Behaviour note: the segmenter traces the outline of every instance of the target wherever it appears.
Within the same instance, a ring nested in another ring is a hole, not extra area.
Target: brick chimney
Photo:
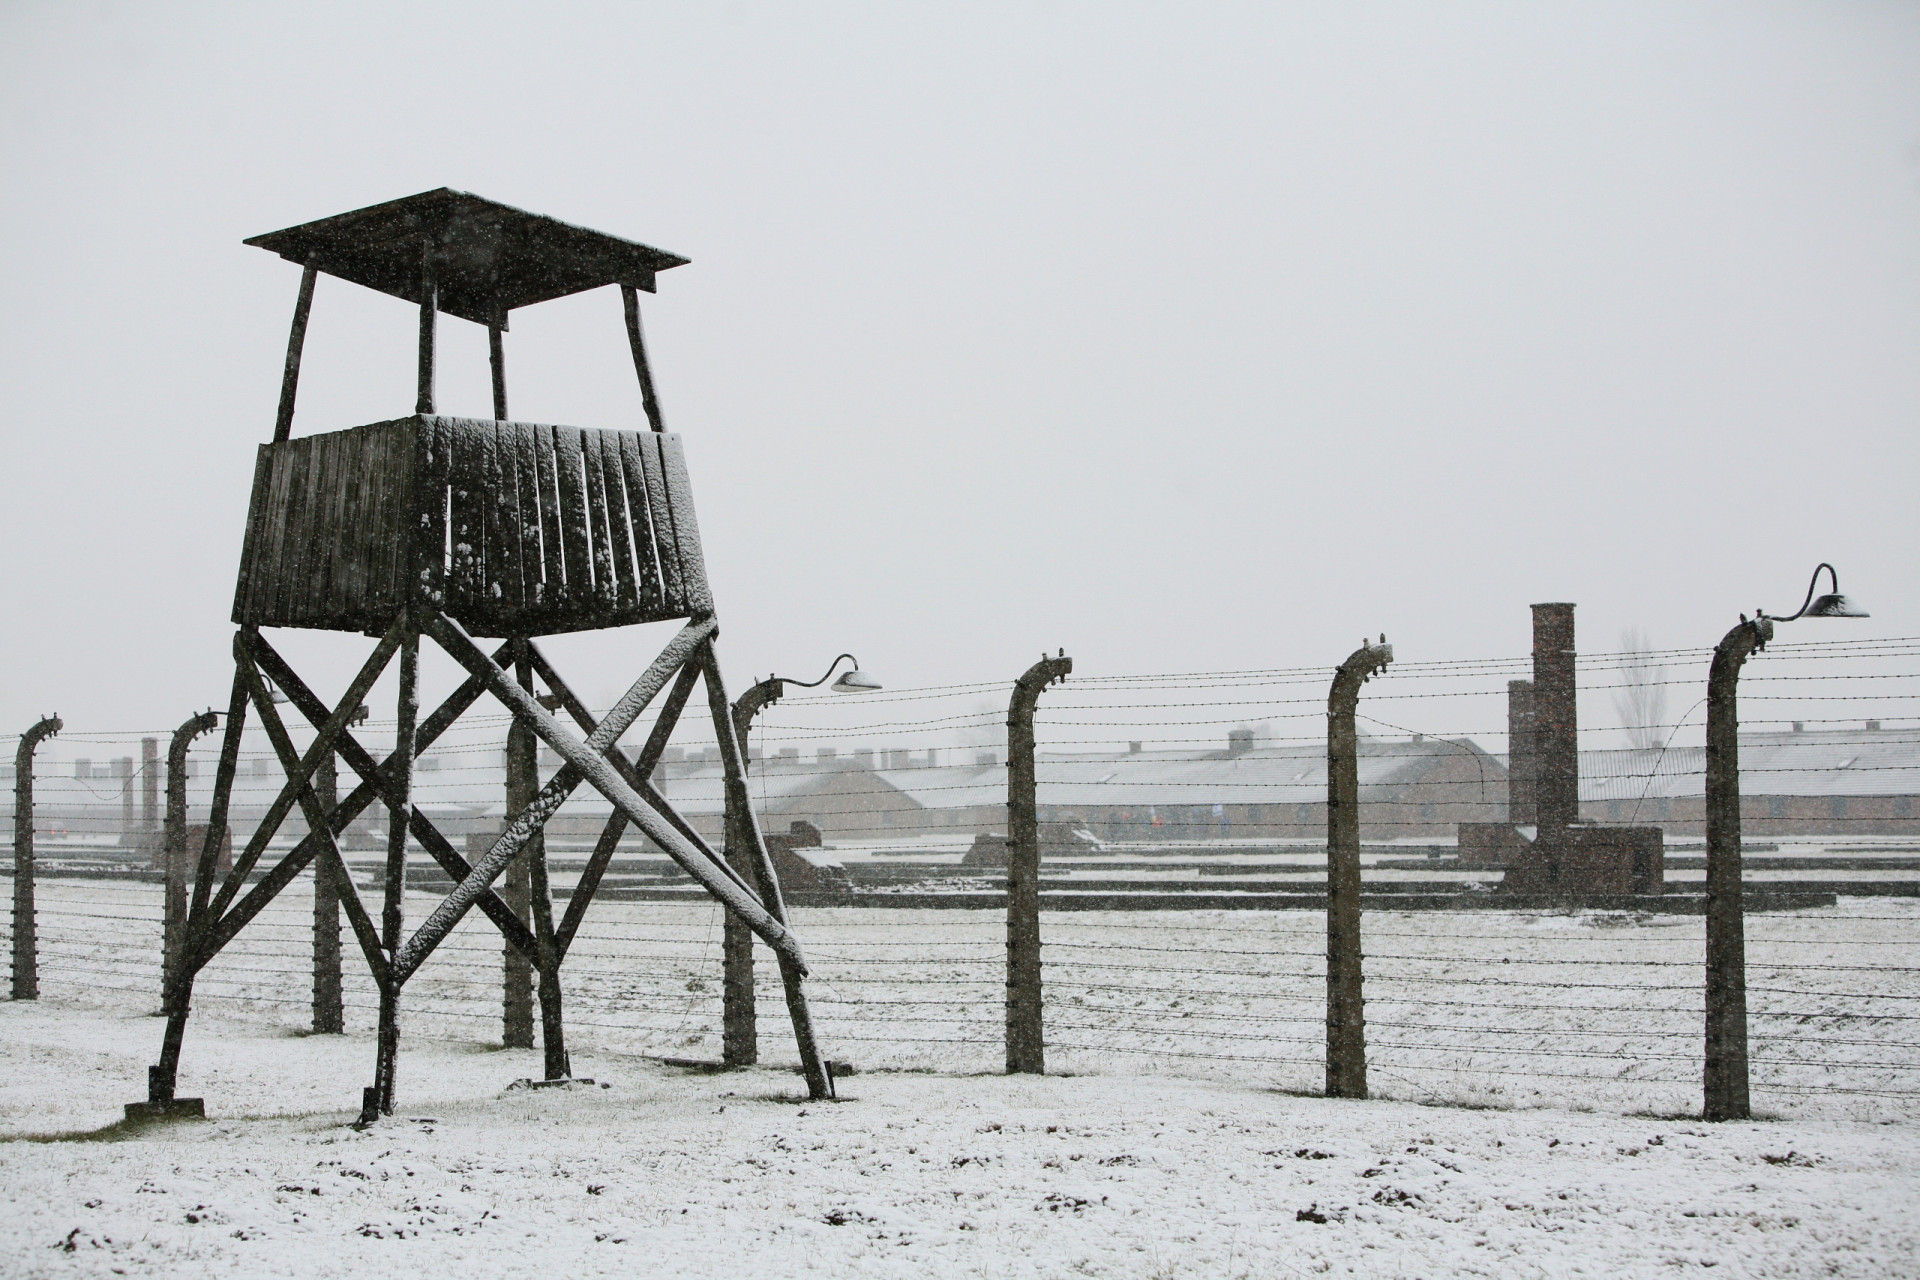
[[[134,823],[135,802],[133,788],[134,776],[133,757],[115,758],[112,764],[112,776],[122,783],[121,796],[121,832],[123,836],[130,834],[135,830]]]
[[[1576,694],[1574,605],[1568,602],[1531,605],[1533,617],[1533,735],[1535,820],[1543,834],[1569,826],[1578,819],[1578,753]]]
[[[1535,788],[1537,765],[1533,700],[1534,686],[1530,680],[1513,680],[1508,682],[1509,764],[1508,789],[1508,820],[1515,825],[1534,825],[1538,820]]]
[[[142,741],[142,817],[141,826],[144,831],[158,831],[161,826],[159,807],[161,768],[159,757],[159,739],[154,737],[144,737]]]

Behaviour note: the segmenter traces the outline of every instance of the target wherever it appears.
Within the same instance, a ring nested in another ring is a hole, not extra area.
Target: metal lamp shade
[[[876,691],[883,687],[879,680],[856,668],[842,673],[829,687],[835,692],[852,693]]]
[[[1865,618],[1871,615],[1845,595],[1838,593],[1830,593],[1819,596],[1804,610],[1803,617],[1853,618]]]

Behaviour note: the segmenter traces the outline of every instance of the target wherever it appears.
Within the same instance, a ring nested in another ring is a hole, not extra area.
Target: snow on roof
[[[1259,748],[1229,759],[1220,751],[1041,755],[1036,765],[1038,804],[1055,808],[1216,803],[1283,804],[1324,802],[1326,786],[1326,749],[1323,743],[1304,742]],[[755,803],[779,810],[800,799],[882,792],[923,809],[969,808],[1006,802],[1006,765],[952,764],[878,770],[844,756],[832,763],[778,757],[751,762],[748,783]],[[1469,743],[1432,738],[1422,740],[1363,738],[1359,744],[1359,779],[1362,787],[1392,786],[1412,781],[1445,757],[1464,754],[1483,764],[1491,782],[1505,777],[1501,762]],[[718,814],[724,811],[723,779],[717,759],[671,763],[663,790],[670,803],[686,814]],[[605,800],[583,787],[569,802],[570,809],[607,809]]]
[[[1326,747],[1317,741],[1258,748],[1230,758],[1217,751],[1170,759],[1164,753],[1040,760],[1036,768],[1040,803],[1060,807],[1086,807],[1119,804],[1171,805],[1226,802],[1252,804],[1320,803],[1325,801],[1327,780]],[[1469,742],[1430,738],[1419,740],[1362,738],[1359,743],[1359,783],[1366,788],[1410,783],[1447,756],[1464,755],[1485,763],[1491,781],[1504,777],[1504,768]]]
[[[1878,730],[1856,729],[1740,734],[1739,757],[1743,795],[1816,796],[1920,795],[1920,728],[1894,728]],[[1580,796],[1583,801],[1656,799],[1704,796],[1705,747],[1686,747],[1661,750],[1593,750],[1580,752]]]
[[[422,240],[434,245],[437,309],[479,323],[505,325],[509,310],[616,282],[653,292],[656,273],[689,262],[680,255],[529,212],[468,193],[441,188],[249,238],[245,242],[338,277],[417,304],[422,290]]]

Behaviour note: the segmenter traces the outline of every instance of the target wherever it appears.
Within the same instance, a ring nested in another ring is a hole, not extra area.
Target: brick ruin
[[[1659,826],[1610,826],[1584,821],[1580,818],[1576,654],[1573,603],[1533,604],[1533,679],[1509,682],[1509,805],[1507,822],[1458,824],[1460,865],[1504,869],[1503,892],[1555,895],[1656,895],[1664,892],[1664,838]]]

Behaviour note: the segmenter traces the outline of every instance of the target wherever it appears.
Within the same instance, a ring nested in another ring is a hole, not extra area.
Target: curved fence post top
[[[184,764],[185,754],[193,739],[218,727],[219,713],[210,709],[190,717],[180,725],[173,733],[169,751],[169,768],[177,770]]]
[[[1065,678],[1073,670],[1073,660],[1062,651],[1055,657],[1044,656],[1017,679],[1009,708],[1010,718],[1021,711],[1031,713],[1041,692],[1051,683]]]
[[[1382,634],[1378,642],[1365,641],[1337,667],[1330,693],[1330,711],[1350,710],[1357,700],[1361,685],[1370,677],[1384,670],[1393,660],[1393,649]],[[1342,699],[1348,705],[1342,706]]]
[[[43,717],[23,734],[16,751],[16,766],[23,772],[37,746],[47,737],[56,735],[64,729],[63,720],[56,714]]]

